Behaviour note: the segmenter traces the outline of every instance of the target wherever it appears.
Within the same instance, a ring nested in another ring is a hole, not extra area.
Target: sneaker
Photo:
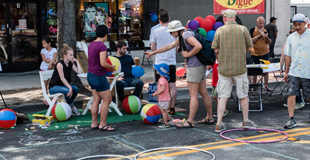
[[[243,128],[257,128],[257,125],[255,123],[250,120],[246,121],[244,121],[242,125]]]
[[[215,129],[215,133],[216,131],[218,133],[223,131],[227,129],[225,125],[223,123],[219,125],[216,125]]]
[[[296,127],[297,125],[295,119],[289,119],[285,125],[284,128],[287,129],[291,129]]]
[[[288,107],[286,103],[283,104],[284,107]]]
[[[171,126],[168,124],[164,124],[163,122],[163,124],[158,127],[161,128],[169,128]]]
[[[228,110],[225,110],[223,115],[223,119],[229,112]],[[216,113],[212,116],[215,118],[217,118],[217,113]]]
[[[296,103],[295,108],[295,110],[297,110],[302,108],[306,105],[302,102],[298,103]]]
[[[76,107],[75,106],[72,110],[72,116],[80,116],[80,113]]]

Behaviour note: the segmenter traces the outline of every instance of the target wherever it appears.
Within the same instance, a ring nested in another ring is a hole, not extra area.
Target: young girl
[[[168,120],[172,119],[168,114],[168,110],[170,103],[171,97],[169,92],[169,88],[168,81],[170,78],[168,74],[169,74],[169,66],[166,64],[162,63],[157,65],[155,64],[153,65],[156,70],[157,73],[160,74],[160,78],[158,80],[157,90],[154,94],[153,92],[153,96],[158,96],[158,103],[160,110],[162,114],[163,120],[164,123],[158,127],[161,128],[166,128],[170,127]]]
[[[53,46],[52,48],[52,43],[48,37],[44,37],[42,41],[42,46],[44,47],[41,51],[42,62],[40,66],[40,70],[43,71],[49,70],[53,69],[53,67],[56,63],[57,53],[57,49]],[[45,80],[44,82],[47,89],[49,81],[49,80]],[[47,101],[44,101],[45,104],[48,105]]]
[[[88,48],[88,70],[87,79],[90,86],[91,86],[93,98],[93,102],[91,106],[92,121],[91,128],[94,129],[99,129],[105,131],[112,131],[116,130],[107,124],[107,118],[109,106],[112,100],[111,92],[110,89],[110,85],[107,80],[106,75],[107,69],[112,70],[110,71],[115,71],[115,66],[109,65],[106,61],[108,57],[107,52],[107,47],[103,44],[107,40],[108,28],[104,25],[99,25],[96,30],[96,34],[97,38],[92,42],[90,44]],[[98,123],[98,109],[102,99],[103,102],[100,109],[100,123]]]
[[[42,62],[40,66],[40,70],[42,71],[49,70],[53,69],[53,65],[57,64],[56,63],[57,53],[57,49],[53,47],[52,48],[52,43],[48,37],[44,37],[42,41],[42,46],[44,47],[41,51]]]
[[[71,83],[71,71],[73,70],[77,73],[82,73],[82,70],[80,65],[78,61],[74,58],[73,53],[73,49],[67,46],[69,45],[65,44],[64,44],[63,48],[61,51],[61,55],[63,55],[63,59],[56,63],[56,66],[52,76],[51,81],[49,85],[49,91],[51,94],[62,93],[63,93],[67,102],[71,107],[73,116],[79,116],[80,114],[75,106],[73,102],[78,93],[78,87],[69,83]]]

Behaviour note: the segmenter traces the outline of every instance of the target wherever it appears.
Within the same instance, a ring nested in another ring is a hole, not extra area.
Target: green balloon
[[[205,37],[207,36],[207,34],[206,30],[202,28],[198,28],[200,34]]]

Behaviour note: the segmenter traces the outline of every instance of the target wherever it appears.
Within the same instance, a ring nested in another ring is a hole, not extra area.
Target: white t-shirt
[[[154,38],[153,42],[151,39],[151,42],[156,43],[156,49],[162,48],[164,46],[174,42],[175,40],[175,39],[168,31],[167,33],[168,27],[162,26],[154,30]],[[171,50],[158,54],[155,55],[155,64],[166,63],[164,64],[171,65],[176,65],[176,48],[171,49]]]
[[[45,58],[45,59],[50,60],[52,60],[55,52],[57,53],[57,49],[56,48],[52,48],[51,51],[47,51],[44,47],[41,51],[41,54],[43,54]],[[49,63],[47,63],[42,60],[42,62],[40,66],[40,70],[48,70],[48,67]]]
[[[151,42],[154,41],[154,30],[162,26],[159,24],[156,25],[151,28],[150,34],[150,38],[149,39]]]

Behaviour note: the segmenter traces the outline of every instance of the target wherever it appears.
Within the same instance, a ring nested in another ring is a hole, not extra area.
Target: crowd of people
[[[249,119],[249,102],[248,98],[249,84],[246,65],[247,61],[246,56],[250,51],[252,60],[256,64],[260,64],[262,60],[267,60],[274,56],[274,47],[278,33],[276,24],[277,18],[271,17],[270,22],[266,27],[264,17],[257,17],[256,26],[249,30],[245,27],[236,23],[236,11],[228,9],[222,13],[224,25],[217,29],[211,47],[216,54],[217,60],[213,66],[206,66],[199,61],[196,55],[204,46],[195,38],[195,32],[190,29],[186,29],[179,20],[171,21],[167,11],[163,9],[159,10],[159,24],[152,28],[150,38],[152,52],[146,52],[148,58],[155,56],[154,68],[157,85],[157,90],[152,96],[158,96],[158,105],[162,113],[163,123],[159,128],[166,128],[174,125],[179,128],[190,128],[194,127],[195,116],[198,109],[198,92],[202,97],[207,116],[197,123],[215,125],[215,132],[221,132],[227,129],[222,118],[229,112],[226,108],[227,101],[231,94],[233,85],[235,84],[237,95],[240,100],[243,116],[242,128],[255,128],[256,124]],[[281,58],[281,72],[284,71],[284,80],[288,83],[287,90],[287,103],[289,119],[283,127],[288,129],[296,127],[296,122],[294,118],[294,110],[296,101],[302,92],[304,97],[309,98],[310,94],[310,84],[309,45],[310,32],[306,27],[306,17],[302,14],[296,14],[293,18],[293,28],[287,38]],[[91,128],[109,131],[115,131],[113,127],[107,124],[108,109],[112,99],[109,82],[106,77],[107,70],[114,71],[115,67],[107,62],[107,48],[103,43],[107,41],[108,29],[105,25],[99,25],[96,29],[96,40],[90,43],[88,49],[88,67],[87,80],[92,90],[93,102],[91,106],[92,121]],[[40,70],[46,70],[55,68],[50,82],[46,82],[49,86],[49,93],[64,93],[67,103],[71,106],[74,117],[80,115],[73,102],[78,92],[78,87],[71,84],[71,71],[78,73],[82,72],[80,64],[73,56],[73,50],[65,44],[61,52],[62,59],[56,63],[57,52],[48,39],[43,39],[42,43],[44,47],[41,52],[43,61]],[[182,121],[177,121],[169,116],[175,114],[175,106],[177,94],[176,87],[176,52],[181,52],[187,67],[186,78],[190,97],[189,110],[189,115],[187,119]],[[124,99],[124,87],[135,86],[133,95],[140,96],[143,86],[143,81],[134,77],[131,73],[132,67],[135,63],[130,55],[126,55],[127,49],[127,43],[118,40],[116,56],[120,61],[125,76],[119,79],[116,85],[120,104]],[[212,96],[217,106],[217,113],[212,115],[212,100],[206,89],[206,69],[213,67],[212,86]],[[265,91],[271,91],[268,86],[268,74],[264,74]],[[98,111],[100,107],[100,122],[98,122]]]

